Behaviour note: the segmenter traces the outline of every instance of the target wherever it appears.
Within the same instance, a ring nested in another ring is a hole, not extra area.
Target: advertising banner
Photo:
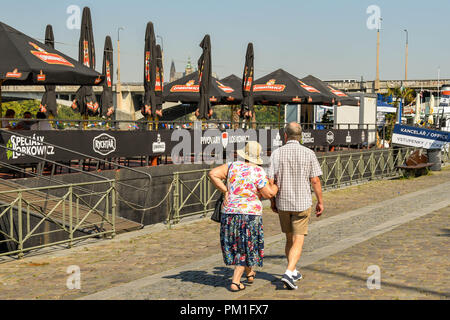
[[[450,132],[439,131],[423,128],[400,125],[395,125],[392,138],[392,143],[400,145],[407,146],[418,147],[426,149],[441,149],[445,144],[450,142]]]
[[[262,146],[264,151],[273,150],[283,145],[284,141],[284,133],[282,129],[265,129],[253,130],[235,129],[222,130],[216,129],[202,130],[194,130],[179,129],[175,130],[141,131],[91,131],[75,130],[59,131],[55,130],[49,131],[12,131],[0,130],[0,161],[15,164],[35,163],[46,160],[59,161],[78,160],[88,158],[109,158],[168,155],[189,156],[193,154],[199,155],[212,150],[214,154],[229,153],[244,147],[247,141],[258,141]],[[307,130],[303,133],[302,142],[306,147],[323,146],[336,146],[361,145],[367,141],[367,130],[352,129],[348,130]]]

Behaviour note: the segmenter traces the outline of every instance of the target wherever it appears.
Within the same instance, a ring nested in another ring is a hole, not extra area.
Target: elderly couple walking
[[[245,290],[245,285],[240,281],[245,271],[248,285],[254,282],[256,274],[254,267],[262,267],[264,254],[264,241],[261,198],[271,199],[271,209],[280,216],[279,217],[282,232],[286,234],[285,252],[288,263],[287,268],[281,279],[288,289],[297,289],[296,281],[302,278],[296,267],[301,255],[304,239],[308,232],[308,224],[312,208],[311,185],[317,197],[316,216],[320,216],[324,209],[321,186],[319,178],[322,173],[319,163],[313,151],[301,145],[301,126],[297,123],[289,123],[285,129],[285,145],[279,148],[272,153],[267,174],[262,167],[261,152],[261,147],[257,142],[251,141],[238,153],[245,161],[237,161],[225,164],[210,171],[209,176],[215,187],[225,195],[223,204],[220,231],[220,241],[225,264],[235,266],[230,288],[234,292]]]

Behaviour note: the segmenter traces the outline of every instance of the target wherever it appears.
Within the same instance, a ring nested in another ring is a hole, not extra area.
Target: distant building
[[[198,71],[196,67],[195,70],[193,66],[192,67],[191,59],[189,56],[186,64],[184,72],[177,72],[175,66],[175,64],[173,60],[172,61],[170,69],[170,82],[176,81],[177,80],[194,72]],[[216,73],[212,73],[213,78],[214,77],[217,77]]]
[[[185,66],[185,71],[184,76],[188,75],[194,72],[193,68],[191,64],[190,57],[188,57],[188,61],[186,67]]]
[[[176,72],[174,61],[172,60],[170,71],[170,80],[168,81],[172,82],[181,78],[185,75],[184,74],[183,72]]]

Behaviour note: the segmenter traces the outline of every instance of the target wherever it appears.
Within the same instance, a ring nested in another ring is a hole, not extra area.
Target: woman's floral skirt
[[[264,247],[264,238],[262,216],[242,214],[225,214],[223,213],[221,218],[220,239],[224,261],[226,265],[235,265],[252,267],[253,266],[263,267]]]

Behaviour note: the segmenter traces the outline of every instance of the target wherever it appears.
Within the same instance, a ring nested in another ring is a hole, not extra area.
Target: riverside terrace
[[[116,130],[107,123],[97,128],[92,128],[88,130],[52,130],[48,131],[30,130],[1,130],[0,135],[0,145],[4,150],[0,155],[0,161],[12,165],[19,165],[33,164],[44,161],[68,161],[92,159],[122,159],[139,158],[147,164],[150,158],[165,158],[166,163],[176,163],[175,155],[185,159],[197,154],[213,149],[215,155],[232,152],[249,140],[258,140],[267,152],[282,145],[283,129],[276,123],[255,123],[254,129],[238,129],[229,122],[208,122],[203,126],[208,128],[200,131],[192,128],[196,123],[176,122],[167,122],[151,123],[138,121],[133,123],[139,129],[129,130]],[[317,151],[330,151],[338,148],[349,150],[371,147],[375,144],[375,132],[374,125],[343,124],[334,125],[303,124],[303,144]],[[61,120],[53,120],[57,125]]]

